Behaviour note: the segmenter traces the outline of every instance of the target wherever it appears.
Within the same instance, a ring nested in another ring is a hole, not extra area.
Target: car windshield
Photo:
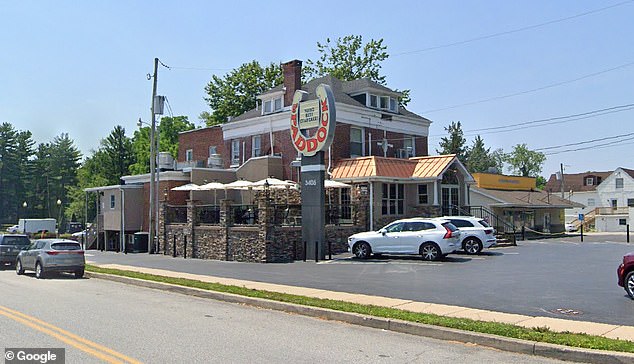
[[[30,240],[27,237],[23,236],[5,236],[4,239],[0,240],[0,245],[4,245],[28,246],[30,244]]]
[[[81,246],[77,243],[67,242],[63,242],[65,243],[55,243],[51,245],[51,248],[55,250],[81,250]]]
[[[486,228],[491,227],[485,220],[478,220],[479,224]]]

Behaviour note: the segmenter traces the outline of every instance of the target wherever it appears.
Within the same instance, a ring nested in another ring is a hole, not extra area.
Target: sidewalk
[[[177,278],[181,278],[261,290],[298,295],[309,297],[336,300],[354,303],[387,307],[421,313],[476,320],[506,323],[528,328],[539,327],[546,327],[553,331],[562,332],[582,333],[614,339],[634,341],[634,326],[615,325],[600,323],[561,319],[546,317],[521,315],[455,306],[360,294],[355,294],[311,288],[284,285],[202,275],[172,271],[168,270],[116,264],[103,264],[87,261],[87,263],[100,267],[124,270]]]

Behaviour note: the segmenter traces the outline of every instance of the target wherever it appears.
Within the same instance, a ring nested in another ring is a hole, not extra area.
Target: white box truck
[[[52,232],[56,232],[56,219],[52,218],[44,218],[40,219],[19,219],[18,226],[19,226],[18,230],[25,234],[42,232],[43,231]]]

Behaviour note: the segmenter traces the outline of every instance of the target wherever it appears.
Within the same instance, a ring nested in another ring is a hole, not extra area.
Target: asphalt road
[[[277,312],[165,292],[96,279],[83,279],[61,278],[38,280],[31,275],[18,276],[11,271],[1,271],[0,276],[0,342],[5,347],[31,347],[66,348],[66,363],[130,362],[165,363],[339,363],[457,363],[468,362],[515,363],[558,363],[558,361],[519,354],[513,354],[476,346],[442,341]]]
[[[362,261],[351,258],[350,254],[344,254],[331,261],[319,262],[299,262],[284,264],[264,264],[229,262],[176,258],[160,255],[89,252],[87,259],[102,263],[116,263],[249,280],[398,298],[536,316],[542,316],[634,326],[634,303],[616,283],[616,269],[624,253],[634,250],[634,244],[627,244],[622,235],[588,235],[581,244],[578,237],[537,241],[520,241],[517,247],[498,248],[487,250],[480,256],[458,254],[450,255],[442,262],[424,262],[418,257],[387,257]]]

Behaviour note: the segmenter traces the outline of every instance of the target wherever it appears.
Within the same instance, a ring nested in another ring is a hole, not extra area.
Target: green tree
[[[461,125],[460,121],[456,122],[453,122],[448,126],[444,128],[447,132],[449,136],[442,137],[439,144],[440,148],[435,151],[440,154],[456,154],[459,160],[463,163],[467,162],[466,161],[467,148],[465,147],[466,141]]]
[[[7,223],[14,223],[18,217],[24,216],[25,212],[22,203],[29,192],[29,185],[33,177],[30,167],[31,164],[30,159],[34,152],[33,149],[34,142],[31,138],[31,133],[27,131],[18,131],[9,123],[0,124],[0,222]]]
[[[179,133],[190,130],[195,128],[194,124],[189,121],[187,116],[176,116],[174,117],[163,117],[158,125],[159,137],[159,151],[166,151],[170,153],[175,159],[178,154],[178,137]],[[135,163],[130,166],[130,174],[136,174],[149,173],[150,147],[150,127],[143,127],[134,132],[132,140],[132,146],[135,156]]]
[[[225,123],[230,116],[237,116],[255,107],[258,95],[283,82],[283,78],[280,65],[272,63],[264,67],[255,60],[244,64],[233,70],[223,77],[213,76],[211,80],[204,89],[208,97],[204,97],[213,113],[205,112],[200,114],[199,118],[204,121],[208,126]]]
[[[487,172],[490,168],[494,168],[501,172],[503,163],[503,153],[501,149],[491,151],[490,148],[486,148],[483,139],[478,135],[474,140],[472,146],[466,150],[466,157],[465,157],[467,169],[472,173],[483,172]]]
[[[131,139],[125,135],[125,128],[119,125],[117,125],[108,136],[100,141],[100,150],[94,155],[102,161],[100,174],[108,181],[108,184],[118,184],[121,177],[129,174],[129,168],[135,161],[135,156]]]
[[[512,152],[506,155],[505,161],[510,165],[509,169],[512,173],[527,177],[537,177],[542,170],[542,165],[546,158],[543,153],[529,150],[525,144],[519,144],[513,147]]]

